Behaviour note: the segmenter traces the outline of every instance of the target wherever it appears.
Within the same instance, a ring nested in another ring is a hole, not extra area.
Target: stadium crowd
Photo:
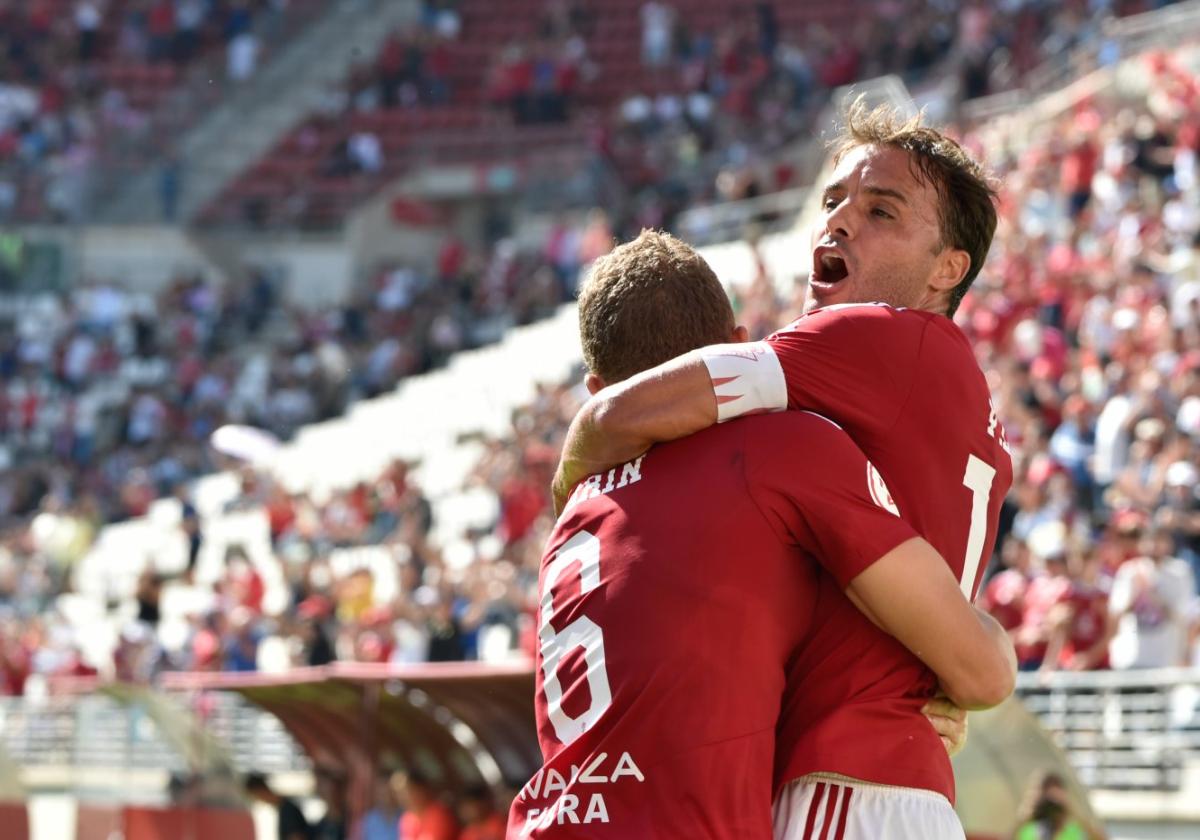
[[[201,537],[185,484],[224,463],[208,445],[211,432],[228,423],[248,423],[284,440],[301,425],[338,415],[352,402],[391,390],[402,378],[440,365],[456,351],[496,341],[509,327],[544,317],[572,293],[571,282],[580,265],[611,248],[612,234],[602,213],[573,224],[564,220],[532,251],[504,239],[482,254],[450,236],[429,272],[397,264],[381,267],[360,292],[337,309],[314,311],[290,306],[279,294],[278,279],[269,269],[249,269],[242,280],[220,289],[198,277],[177,277],[158,297],[134,293],[107,282],[86,283],[69,294],[43,295],[0,317],[0,456],[6,460],[0,483],[0,656],[12,666],[7,693],[18,693],[30,666],[54,672],[77,658],[71,644],[65,658],[49,654],[48,629],[57,627],[52,605],[102,526],[146,514],[155,498],[177,495],[184,507],[190,543],[188,568],[194,567]],[[426,511],[407,523],[399,540],[412,549],[416,569],[430,548],[413,542],[428,531],[428,504],[405,480],[400,465],[373,486],[341,495],[321,507],[287,496],[264,477],[247,476],[234,510],[264,505],[270,510],[275,547],[284,554],[297,539],[319,555],[331,548],[385,542],[408,510]],[[221,589],[258,592],[218,603],[249,610],[210,615],[196,632],[225,638],[227,621],[258,634],[263,584],[243,555],[233,552]],[[330,583],[319,556],[297,573],[295,607],[300,618],[350,616],[335,593],[313,590],[311,579]],[[163,580],[151,572],[139,582],[139,620],[153,628]],[[151,635],[132,629],[118,657],[136,673]],[[186,661],[188,667],[254,668],[254,658],[226,659],[211,652]],[[445,658],[465,656],[458,641],[450,641]],[[305,647],[304,662],[323,656]],[[426,658],[424,647],[409,658]]]
[[[808,138],[832,90],[854,81],[896,72],[912,85],[931,78],[952,80],[960,100],[1011,89],[1048,59],[1065,60],[1075,46],[1103,44],[1103,21],[1160,4],[1137,2],[991,4],[975,0],[931,4],[917,0],[890,0],[872,5],[872,15],[836,24],[818,15],[803,23],[781,14],[775,1],[709,6],[728,10],[715,25],[710,15],[697,24],[689,3],[652,0],[639,5],[640,45],[604,27],[606,10],[583,0],[547,0],[540,14],[533,14],[483,59],[473,49],[497,14],[480,3],[429,4],[421,25],[394,32],[377,55],[324,95],[307,124],[298,129],[298,149],[278,153],[280,168],[291,168],[294,154],[322,155],[314,126],[341,126],[332,160],[312,160],[314,177],[266,192],[265,203],[294,203],[307,209],[297,221],[309,227],[327,226],[332,220],[319,211],[325,190],[334,190],[348,176],[356,176],[356,188],[367,190],[395,176],[389,155],[400,158],[419,145],[436,160],[441,142],[415,130],[401,142],[366,116],[384,110],[453,110],[456,115],[486,106],[511,114],[516,130],[492,124],[505,149],[526,150],[518,127],[533,123],[570,122],[587,136],[589,184],[579,191],[579,201],[605,205],[622,231],[633,236],[641,226],[672,227],[677,214],[699,203],[754,198],[796,185],[790,146]],[[622,75],[633,62],[641,62],[641,76],[631,80]],[[578,165],[573,161],[551,176],[557,184]],[[472,123],[449,133],[459,138],[479,131]],[[481,61],[490,62],[477,79],[468,68]],[[1113,48],[1100,51],[1100,61],[1112,61],[1118,54]]]
[[[184,84],[187,69],[207,61],[219,62],[231,84],[253,76],[264,48],[281,40],[288,19],[311,8],[309,0],[144,0],[135,3],[118,0],[20,0],[0,5],[0,221],[80,221],[88,209],[90,177],[129,147],[142,148],[153,140],[153,154],[168,154],[169,146],[159,134],[164,126],[152,122],[155,110],[173,88]]]
[[[1191,76],[1159,58],[1154,95],[1144,104],[1084,103],[1029,136],[1023,124],[965,131],[965,138],[1003,178],[1000,225],[989,262],[958,317],[991,381],[1013,451],[1016,479],[981,602],[1012,630],[1024,669],[1148,668],[1198,661],[1200,552],[1200,207],[1200,89]],[[101,524],[139,515],[160,495],[179,494],[193,562],[205,535],[181,485],[213,467],[204,441],[223,422],[252,423],[282,436],[445,360],[457,350],[496,339],[510,325],[536,319],[570,294],[575,271],[610,245],[613,231],[599,214],[585,226],[556,228],[536,255],[503,243],[484,256],[449,240],[431,273],[390,265],[341,310],[307,314],[283,303],[270,272],[258,270],[226,290],[182,277],[156,301],[103,283],[87,285],[0,330],[0,428],[12,461],[0,480],[0,693],[20,694],[28,674],[81,673],[89,668],[53,605]],[[265,508],[289,592],[283,615],[264,615],[262,576],[241,550],[231,549],[216,589],[218,609],[195,616],[186,645],[169,655],[154,642],[164,580],[151,568],[137,584],[137,621],[122,636],[114,663],[91,663],[140,680],[165,667],[254,670],[264,639],[283,639],[293,663],[475,658],[491,628],[504,627],[510,645],[528,649],[540,551],[551,522],[546,491],[564,430],[583,394],[561,383],[541,388],[535,401],[514,414],[511,436],[491,441],[470,482],[495,494],[500,513],[492,533],[470,534],[478,558],[464,570],[450,567],[430,539],[431,507],[403,464],[323,502],[286,493],[267,476],[248,472],[231,509]],[[377,604],[369,572],[335,573],[327,559],[332,549],[374,544],[394,547],[401,592],[393,603]],[[750,286],[734,291],[739,317],[756,336],[766,335],[800,313],[803,289],[783,301],[762,271]]]

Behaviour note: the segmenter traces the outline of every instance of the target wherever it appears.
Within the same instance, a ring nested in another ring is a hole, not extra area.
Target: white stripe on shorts
[[[774,804],[773,821],[775,840],[966,840],[963,828],[949,801],[939,794],[926,790],[884,786],[817,774],[796,779],[781,791]]]

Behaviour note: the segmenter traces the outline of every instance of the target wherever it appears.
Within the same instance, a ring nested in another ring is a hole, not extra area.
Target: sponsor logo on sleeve
[[[892,494],[882,476],[872,463],[867,461],[867,484],[869,493],[873,501],[877,506],[886,510],[896,516],[901,516]]]

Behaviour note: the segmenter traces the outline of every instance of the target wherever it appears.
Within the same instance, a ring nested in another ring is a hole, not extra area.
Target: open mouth
[[[813,271],[812,280],[818,283],[832,285],[844,280],[848,274],[848,268],[844,259],[834,253],[824,253],[815,261]]]

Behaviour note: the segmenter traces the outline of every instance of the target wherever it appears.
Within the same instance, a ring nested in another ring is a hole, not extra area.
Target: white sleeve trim
[[[787,390],[785,377],[778,357],[767,342],[753,342],[751,343],[718,345],[701,349],[700,354],[709,372],[717,402],[719,423],[749,414],[781,411],[787,409]]]

